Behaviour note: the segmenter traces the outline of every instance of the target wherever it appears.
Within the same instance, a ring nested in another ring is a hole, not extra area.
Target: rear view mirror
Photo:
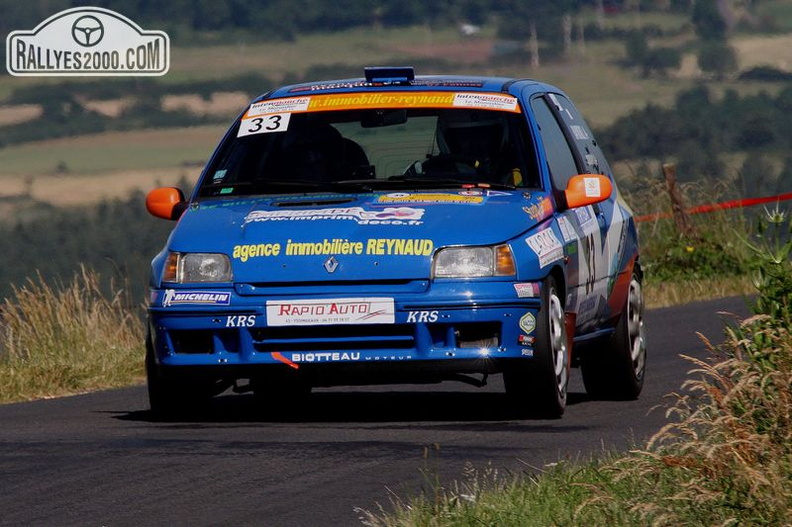
[[[568,182],[567,187],[564,193],[566,200],[567,208],[575,208],[594,204],[606,200],[611,196],[613,189],[613,185],[608,177],[600,174],[582,174],[571,177]]]
[[[187,203],[185,200],[183,192],[179,189],[174,187],[165,187],[155,189],[149,192],[146,198],[146,207],[149,213],[156,217],[169,220],[177,220],[186,209]]]
[[[406,109],[379,109],[377,110],[367,111],[361,121],[361,127],[366,128],[371,128],[389,126],[406,123],[407,121],[407,114]]]

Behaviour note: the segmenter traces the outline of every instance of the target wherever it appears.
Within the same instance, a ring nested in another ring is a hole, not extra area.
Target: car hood
[[[226,253],[231,259],[235,283],[368,280],[403,280],[426,279],[430,277],[432,255],[443,246],[486,245],[507,242],[523,234],[552,213],[551,199],[543,192],[475,190],[420,192],[389,192],[347,195],[338,194],[214,199],[194,202],[182,216],[169,241],[169,249],[178,252]]]

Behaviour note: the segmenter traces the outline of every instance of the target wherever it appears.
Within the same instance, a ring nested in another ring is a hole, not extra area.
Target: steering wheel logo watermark
[[[123,15],[108,9],[96,7],[79,7],[61,11],[43,21],[32,30],[11,31],[6,40],[6,64],[9,73],[16,76],[159,76],[167,73],[170,66],[170,44],[168,35],[163,31],[145,30]]]
[[[104,26],[99,19],[92,15],[87,15],[79,18],[72,24],[72,36],[77,43],[86,47],[91,47],[97,45],[102,39],[104,35]]]

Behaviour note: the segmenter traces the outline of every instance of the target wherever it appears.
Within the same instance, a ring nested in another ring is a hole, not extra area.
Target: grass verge
[[[115,292],[108,296],[101,290],[99,278],[95,273],[82,268],[69,283],[52,287],[39,280],[30,279],[24,286],[15,288],[13,295],[3,301],[0,320],[0,403],[4,403],[72,394],[127,385],[141,381],[143,377],[143,327],[126,302],[122,292]]]

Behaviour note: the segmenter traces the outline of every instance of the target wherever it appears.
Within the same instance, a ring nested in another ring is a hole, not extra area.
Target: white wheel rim
[[[646,352],[646,348],[644,332],[643,309],[643,300],[641,283],[634,279],[630,282],[627,311],[627,334],[629,339],[631,354],[631,358],[635,374],[638,379],[642,378],[645,368]]]
[[[559,299],[554,290],[550,290],[548,295],[549,303],[548,307],[549,325],[550,349],[554,366],[554,370],[558,391],[563,397],[566,393],[568,379],[567,358],[567,337],[563,310]]]

